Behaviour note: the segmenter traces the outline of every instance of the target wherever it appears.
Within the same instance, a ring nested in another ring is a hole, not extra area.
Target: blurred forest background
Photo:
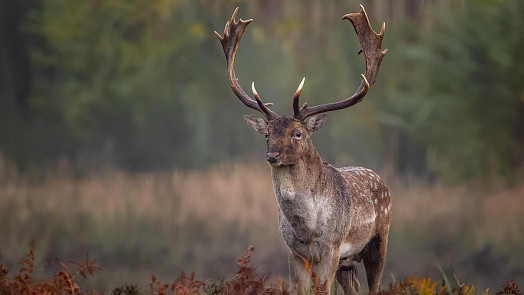
[[[330,0],[237,0],[101,0],[79,1],[57,0],[0,0],[0,260],[13,266],[25,252],[29,239],[36,239],[42,271],[53,267],[53,259],[81,259],[88,250],[104,269],[91,285],[106,289],[125,283],[146,283],[152,273],[161,278],[175,278],[181,270],[197,272],[197,276],[226,276],[235,270],[234,260],[251,244],[255,246],[255,263],[261,271],[288,276],[287,253],[276,227],[276,211],[268,166],[264,165],[265,141],[243,122],[242,115],[252,113],[232,93],[227,80],[225,57],[213,31],[220,33],[237,5],[240,19],[255,19],[246,30],[237,54],[236,69],[240,84],[247,91],[254,80],[262,97],[279,114],[292,114],[291,98],[302,77],[306,77],[302,100],[314,104],[339,100],[352,94],[359,84],[364,62],[351,23],[339,20],[345,13],[358,12],[363,3],[376,31],[387,22],[383,48],[388,48],[377,82],[363,102],[348,110],[331,113],[327,124],[313,139],[323,158],[336,166],[361,165],[379,171],[393,191],[394,216],[385,281],[413,273],[439,273],[438,264],[461,279],[496,288],[513,276],[524,285],[524,54],[524,0]]]

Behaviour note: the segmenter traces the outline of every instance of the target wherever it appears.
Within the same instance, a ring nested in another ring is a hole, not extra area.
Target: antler
[[[350,97],[342,101],[309,107],[305,103],[299,110],[299,98],[302,88],[304,80],[302,82],[296,92],[293,100],[294,118],[302,120],[319,113],[337,110],[349,107],[361,101],[368,91],[370,86],[374,84],[383,58],[387,51],[387,48],[382,52],[381,47],[385,29],[385,23],[383,23],[380,34],[375,33],[370,24],[366,13],[363,6],[360,4],[361,10],[359,13],[353,13],[345,15],[341,18],[350,20],[353,25],[361,46],[361,50],[357,53],[364,52],[366,63],[366,70],[363,76],[363,80],[355,93]]]
[[[260,98],[254,87],[254,82],[252,85],[252,89],[255,100],[251,99],[243,90],[240,86],[236,77],[234,67],[234,63],[237,49],[241,38],[247,25],[253,20],[251,19],[245,21],[240,18],[238,22],[235,20],[238,10],[237,6],[230,20],[226,23],[224,31],[224,37],[223,37],[215,31],[215,34],[221,42],[226,58],[230,85],[236,96],[247,106],[264,114],[269,121],[277,117],[277,114],[268,108],[269,104],[264,104]]]

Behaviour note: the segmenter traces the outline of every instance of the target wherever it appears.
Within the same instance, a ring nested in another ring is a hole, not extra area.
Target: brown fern
[[[237,263],[239,269],[232,279],[224,283],[223,290],[224,294],[255,294],[264,290],[264,284],[268,277],[267,275],[261,277],[260,278],[256,272],[256,268],[249,266],[251,255],[255,249],[251,245],[248,249],[248,253],[240,258]]]
[[[196,295],[201,293],[200,290],[207,285],[205,283],[194,279],[194,272],[188,277],[183,271],[181,275],[171,286],[172,291],[176,294],[183,295]]]
[[[194,273],[188,276],[184,272],[171,284],[163,284],[153,275],[150,285],[152,294],[166,295],[170,294],[177,295],[218,294],[222,295],[253,294],[290,295],[290,290],[288,283],[281,278],[268,285],[269,274],[261,276],[256,272],[256,268],[250,265],[252,255],[254,251],[254,247],[249,247],[247,253],[237,260],[238,270],[234,276],[228,281],[200,281],[195,279]],[[0,294],[54,294],[97,295],[98,291],[83,292],[75,280],[80,276],[84,278],[94,275],[99,269],[96,260],[91,260],[87,254],[84,262],[65,262],[57,261],[60,270],[49,279],[44,279],[38,282],[34,282],[33,275],[35,263],[36,242],[30,241],[28,254],[18,262],[20,268],[17,275],[10,277],[8,268],[0,263]],[[452,289],[426,277],[419,277],[411,276],[399,282],[390,283],[388,290],[382,290],[376,294],[383,295],[429,294],[444,295],[471,295],[476,294],[475,287],[458,281],[456,287]],[[502,290],[498,291],[495,295],[524,295],[513,279],[505,283]],[[324,286],[317,286],[311,291],[315,294],[325,294]]]
[[[522,291],[520,290],[518,286],[515,282],[514,279],[512,279],[504,284],[503,289],[497,292],[496,295],[503,295],[507,294],[516,295],[523,295]]]
[[[179,295],[214,294],[234,295],[255,294],[290,295],[288,284],[280,278],[271,285],[266,284],[269,275],[260,276],[256,271],[255,267],[250,266],[250,262],[254,247],[250,246],[247,253],[237,260],[237,264],[239,268],[233,278],[225,282],[210,281],[204,282],[195,280],[193,272],[189,277],[183,271],[173,284],[162,284],[154,275],[150,284],[152,293],[162,295],[174,294]]]
[[[91,260],[89,259],[89,255],[87,252],[85,262],[81,263],[73,261],[70,262],[78,267],[78,269],[76,273],[80,275],[84,278],[87,278],[87,275],[94,276],[95,273],[101,269],[98,265],[96,260]]]
[[[71,262],[76,266],[77,270],[71,270],[68,265],[60,261],[57,262],[61,269],[58,273],[54,274],[52,278],[38,282],[34,282],[33,277],[35,259],[36,241],[31,241],[28,255],[24,258],[20,259],[19,263],[20,267],[18,274],[10,279],[8,276],[8,268],[0,263],[0,294],[47,294],[51,295],[56,294],[60,295],[65,294],[73,294],[77,295],[90,294],[99,294],[95,291],[85,293],[81,292],[79,287],[75,281],[76,276],[81,275],[85,277],[88,273],[92,275],[99,269],[95,260],[91,261],[87,255],[84,263]]]
[[[168,293],[169,288],[169,284],[162,284],[153,274],[152,276],[152,280],[150,284],[150,287],[153,294],[163,295],[167,295]]]

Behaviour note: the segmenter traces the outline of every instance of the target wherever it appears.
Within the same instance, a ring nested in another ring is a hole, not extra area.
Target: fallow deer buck
[[[293,98],[294,116],[279,116],[263,102],[252,84],[253,100],[242,90],[235,75],[234,64],[237,48],[246,27],[252,20],[236,20],[237,8],[225,27],[223,37],[215,32],[222,45],[226,58],[230,85],[234,93],[246,106],[262,113],[266,120],[248,115],[243,117],[251,127],[266,137],[267,145],[266,160],[270,164],[274,190],[278,204],[278,222],[282,235],[290,250],[290,259],[295,272],[297,293],[302,294],[309,289],[314,266],[318,265],[315,292],[328,292],[335,278],[343,287],[345,294],[357,294],[360,287],[353,261],[363,261],[370,292],[378,292],[385,262],[391,215],[390,195],[388,189],[376,173],[366,168],[356,167],[336,168],[324,162],[311,141],[311,135],[323,125],[327,117],[326,112],[347,108],[361,101],[375,81],[382,60],[387,50],[381,51],[381,45],[385,28],[383,23],[380,34],[374,33],[363,6],[360,12],[345,15],[341,18],[351,21],[360,42],[361,50],[365,54],[366,68],[361,85],[352,96],[341,101],[311,107],[306,104],[299,108],[299,98],[304,83],[303,79]]]

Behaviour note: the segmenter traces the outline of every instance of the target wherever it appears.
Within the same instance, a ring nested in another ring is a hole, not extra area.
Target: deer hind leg
[[[347,258],[340,261],[339,267],[336,273],[336,278],[339,283],[342,287],[345,295],[357,295],[360,288],[360,284],[357,278],[357,271],[351,260]]]
[[[370,293],[377,293],[380,287],[380,283],[382,276],[385,263],[387,247],[387,239],[388,234],[386,233],[384,234],[378,234],[370,240],[362,252],[362,257],[365,269]]]

